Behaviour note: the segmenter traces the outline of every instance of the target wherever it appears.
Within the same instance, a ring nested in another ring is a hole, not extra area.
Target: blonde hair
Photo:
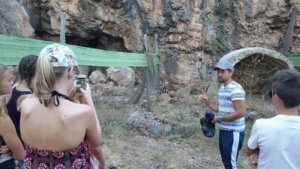
[[[4,73],[7,69],[7,67],[5,65],[1,64],[0,65],[0,81]]]
[[[4,102],[0,101],[0,117],[7,117],[6,110],[6,106],[2,103]]]
[[[3,103],[1,99],[0,101],[0,117],[6,117],[6,107]],[[7,67],[5,65],[1,64],[0,65],[0,81],[2,78],[4,77],[2,77],[4,73],[7,69]]]
[[[55,68],[51,67],[51,66],[47,58],[47,55],[40,55],[37,61],[36,68],[35,76],[35,80],[33,82],[33,91],[35,95],[39,98],[39,101],[47,107],[52,101],[51,93],[55,84],[55,82],[56,78],[61,77],[61,76],[66,68],[60,67]]]

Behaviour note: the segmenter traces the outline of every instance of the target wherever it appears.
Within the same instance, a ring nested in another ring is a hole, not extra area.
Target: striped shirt
[[[218,105],[219,103],[218,112],[218,116],[222,117],[223,116],[231,113],[235,111],[233,105],[233,101],[238,100],[245,100],[245,92],[241,85],[235,81],[231,81],[226,87],[222,84],[219,90],[218,97]],[[230,122],[221,122],[220,124],[220,128],[221,130],[234,131],[244,131],[245,129],[245,119],[246,118],[242,117],[240,118]]]

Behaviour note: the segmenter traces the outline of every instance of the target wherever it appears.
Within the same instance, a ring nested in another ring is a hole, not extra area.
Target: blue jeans
[[[237,163],[238,155],[243,143],[244,137],[244,130],[243,132],[229,131],[224,130],[220,130],[219,133],[219,148],[222,159],[225,169],[237,169]]]

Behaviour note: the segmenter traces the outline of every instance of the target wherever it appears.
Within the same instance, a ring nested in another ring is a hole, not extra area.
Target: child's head
[[[9,94],[11,92],[13,83],[11,70],[8,69],[5,65],[1,64],[0,65],[0,95]]]
[[[26,55],[28,56],[24,56],[21,60],[18,67],[18,70],[20,78],[21,81],[25,80],[29,88],[31,85],[31,81],[35,74],[36,64],[38,56],[34,55]]]
[[[291,108],[296,107],[300,105],[300,73],[295,70],[287,69],[285,70],[281,70],[276,72],[273,82],[272,87],[272,91],[273,95],[275,94],[280,97],[286,108]]]

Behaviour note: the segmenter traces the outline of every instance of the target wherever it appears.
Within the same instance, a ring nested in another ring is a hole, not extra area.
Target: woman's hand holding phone
[[[91,91],[90,87],[88,83],[86,83],[86,87],[85,91],[83,88],[80,88],[81,94],[82,92],[83,100],[85,103],[86,104],[90,105],[94,107],[94,104],[92,98]]]

